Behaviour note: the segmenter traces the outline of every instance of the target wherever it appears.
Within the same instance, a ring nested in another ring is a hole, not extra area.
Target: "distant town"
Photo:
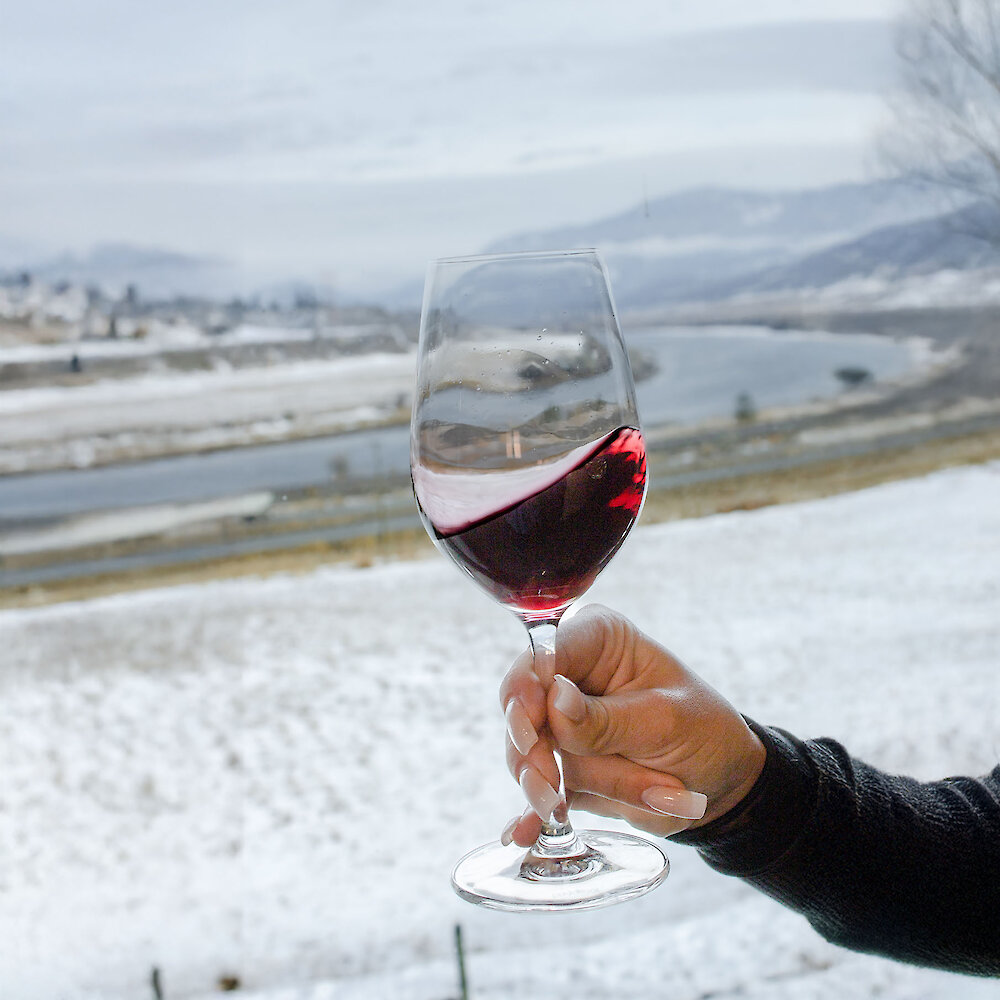
[[[130,284],[117,296],[98,286],[36,278],[29,270],[11,275],[0,275],[0,349],[21,348],[15,352],[6,352],[5,362],[67,358],[66,350],[75,346],[82,349],[67,356],[82,368],[88,356],[103,355],[99,345],[142,344],[157,351],[191,351],[213,347],[237,357],[255,347],[278,344],[297,355],[333,355],[405,350],[416,340],[417,314],[397,313],[375,306],[335,305],[304,289],[279,300],[259,296],[218,301],[199,296],[145,297],[137,284]],[[58,344],[63,350],[51,351]]]
[[[333,304],[308,291],[300,290],[280,300],[255,297],[218,301],[198,296],[145,297],[137,284],[128,284],[120,294],[112,294],[98,286],[64,281],[47,281],[27,271],[0,277],[0,387],[9,388],[80,374],[126,375],[147,366],[151,355],[168,368],[191,370],[224,362],[235,366],[320,357],[328,358],[376,352],[407,351],[417,339],[418,317],[415,313],[395,313],[381,307]]]

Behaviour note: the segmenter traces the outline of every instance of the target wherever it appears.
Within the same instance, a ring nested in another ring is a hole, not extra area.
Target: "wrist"
[[[819,776],[802,744],[792,735],[777,729],[768,729],[747,718],[747,723],[765,748],[766,758],[764,767],[750,791],[727,812],[696,830],[690,828],[672,837],[675,841],[695,846],[710,865],[721,871],[739,875],[765,867],[782,854],[811,815],[818,794]]]
[[[704,826],[723,818],[738,806],[750,795],[764,769],[767,758],[767,751],[765,745],[757,734],[745,720],[741,720],[743,725],[739,751],[733,753],[734,765],[731,772],[718,794],[711,797],[708,808],[702,819],[688,827],[692,829]]]

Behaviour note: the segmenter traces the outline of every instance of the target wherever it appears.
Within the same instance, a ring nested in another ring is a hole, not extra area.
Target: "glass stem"
[[[533,850],[536,855],[543,857],[571,857],[584,853],[587,849],[574,833],[569,818],[562,762],[560,752],[554,749],[553,753],[559,777],[558,785],[559,803],[550,817],[542,821],[542,830]],[[534,670],[547,693],[553,683],[556,670],[556,622],[546,621],[527,625],[534,663]]]

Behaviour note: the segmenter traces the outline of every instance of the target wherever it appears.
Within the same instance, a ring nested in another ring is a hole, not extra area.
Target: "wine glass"
[[[428,268],[420,328],[418,372],[411,427],[411,474],[421,518],[432,539],[474,582],[526,624],[534,657],[534,670],[546,688],[554,682],[556,627],[563,614],[589,587],[620,546],[640,513],[646,486],[645,450],[636,408],[634,386],[603,263],[594,249],[442,259]],[[466,900],[502,910],[590,908],[641,895],[665,879],[669,864],[659,847],[632,834],[572,830],[561,777],[558,807],[544,820],[538,842],[528,851],[494,842],[470,853],[453,869],[452,886]]]

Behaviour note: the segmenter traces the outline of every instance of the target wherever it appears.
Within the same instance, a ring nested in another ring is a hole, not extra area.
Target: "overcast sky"
[[[37,0],[4,7],[0,50],[0,238],[78,250],[101,240],[121,240],[227,257],[260,274],[298,275],[361,291],[418,274],[431,256],[470,252],[509,232],[585,221],[673,190],[704,183],[762,187],[808,186],[864,176],[893,72],[891,22],[899,9],[895,0],[428,0],[177,0],[156,6],[125,0]]]

